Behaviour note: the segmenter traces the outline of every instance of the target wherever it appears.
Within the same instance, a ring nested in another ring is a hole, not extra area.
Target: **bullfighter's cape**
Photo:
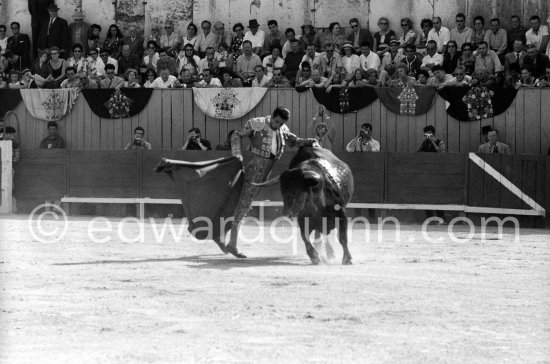
[[[188,229],[192,236],[198,239],[212,239],[218,242],[232,226],[230,221],[222,228],[220,223],[222,218],[228,219],[233,216],[233,212],[238,203],[244,180],[244,176],[242,172],[242,162],[233,156],[214,160],[195,162],[164,159],[155,168],[156,172],[166,172],[174,182],[178,191],[189,225]]]

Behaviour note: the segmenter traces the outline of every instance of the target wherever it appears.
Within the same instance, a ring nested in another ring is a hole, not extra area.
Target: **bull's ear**
[[[315,186],[319,184],[322,177],[318,172],[309,170],[303,171],[303,175],[304,179],[309,186]]]

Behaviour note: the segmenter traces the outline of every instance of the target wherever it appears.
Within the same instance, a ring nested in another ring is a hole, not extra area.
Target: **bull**
[[[304,241],[307,253],[313,264],[320,264],[319,254],[310,241],[310,232],[328,234],[336,228],[338,237],[343,249],[342,264],[352,264],[352,258],[348,248],[347,221],[346,207],[352,196],[354,189],[354,182],[352,172],[348,165],[339,159],[329,149],[306,147],[301,147],[292,160],[288,169],[279,176],[257,185],[264,187],[279,183],[284,203],[283,214],[291,217],[296,217],[300,228],[301,236]]]

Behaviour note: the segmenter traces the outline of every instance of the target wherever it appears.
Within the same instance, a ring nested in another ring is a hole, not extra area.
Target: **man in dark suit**
[[[28,35],[19,33],[20,29],[20,24],[17,22],[11,22],[11,28],[13,35],[7,39],[7,49],[9,49],[15,54],[19,56],[23,68],[30,68],[31,64],[31,54],[30,56],[31,48],[31,44],[30,39]]]
[[[129,35],[124,37],[123,41],[125,45],[129,45],[131,54],[135,55],[141,60],[143,56],[144,50],[143,45],[144,41],[143,37],[137,35],[137,28],[133,25],[129,27],[128,32]]]
[[[37,52],[40,36],[39,36],[42,26],[43,22],[47,22],[49,15],[47,8],[50,4],[52,4],[54,0],[28,0],[28,9],[31,15],[32,41],[33,57],[36,58]]]
[[[351,28],[351,33],[348,35],[347,40],[352,42],[357,54],[361,54],[360,47],[361,43],[366,42],[370,44],[374,44],[372,35],[367,28],[362,28],[357,18],[353,18],[349,21]]]
[[[512,63],[517,63],[521,67],[523,66],[525,58],[527,55],[524,49],[524,42],[520,39],[516,39],[513,44],[513,51],[506,54],[504,58],[505,70],[505,76],[509,76],[509,68]]]
[[[39,49],[44,49],[56,46],[60,48],[63,58],[67,57],[70,46],[70,34],[67,21],[57,16],[59,8],[54,4],[50,4],[48,7],[48,11],[50,16],[48,20],[43,22],[40,34]]]
[[[540,53],[535,44],[530,44],[527,49],[527,56],[524,60],[524,64],[531,66],[533,70],[532,74],[535,78],[539,78],[544,76],[546,67],[550,64],[549,57],[545,55]]]

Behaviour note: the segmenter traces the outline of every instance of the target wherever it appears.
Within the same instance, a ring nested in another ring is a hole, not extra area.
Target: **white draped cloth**
[[[69,88],[65,89],[22,89],[20,90],[22,98],[27,110],[34,118],[48,121],[59,120],[70,112],[79,95],[79,90],[76,88]]]
[[[263,98],[267,90],[265,87],[252,87],[250,88],[193,88],[194,100],[196,105],[206,114],[214,118],[223,119],[237,119],[245,115],[253,109]]]

